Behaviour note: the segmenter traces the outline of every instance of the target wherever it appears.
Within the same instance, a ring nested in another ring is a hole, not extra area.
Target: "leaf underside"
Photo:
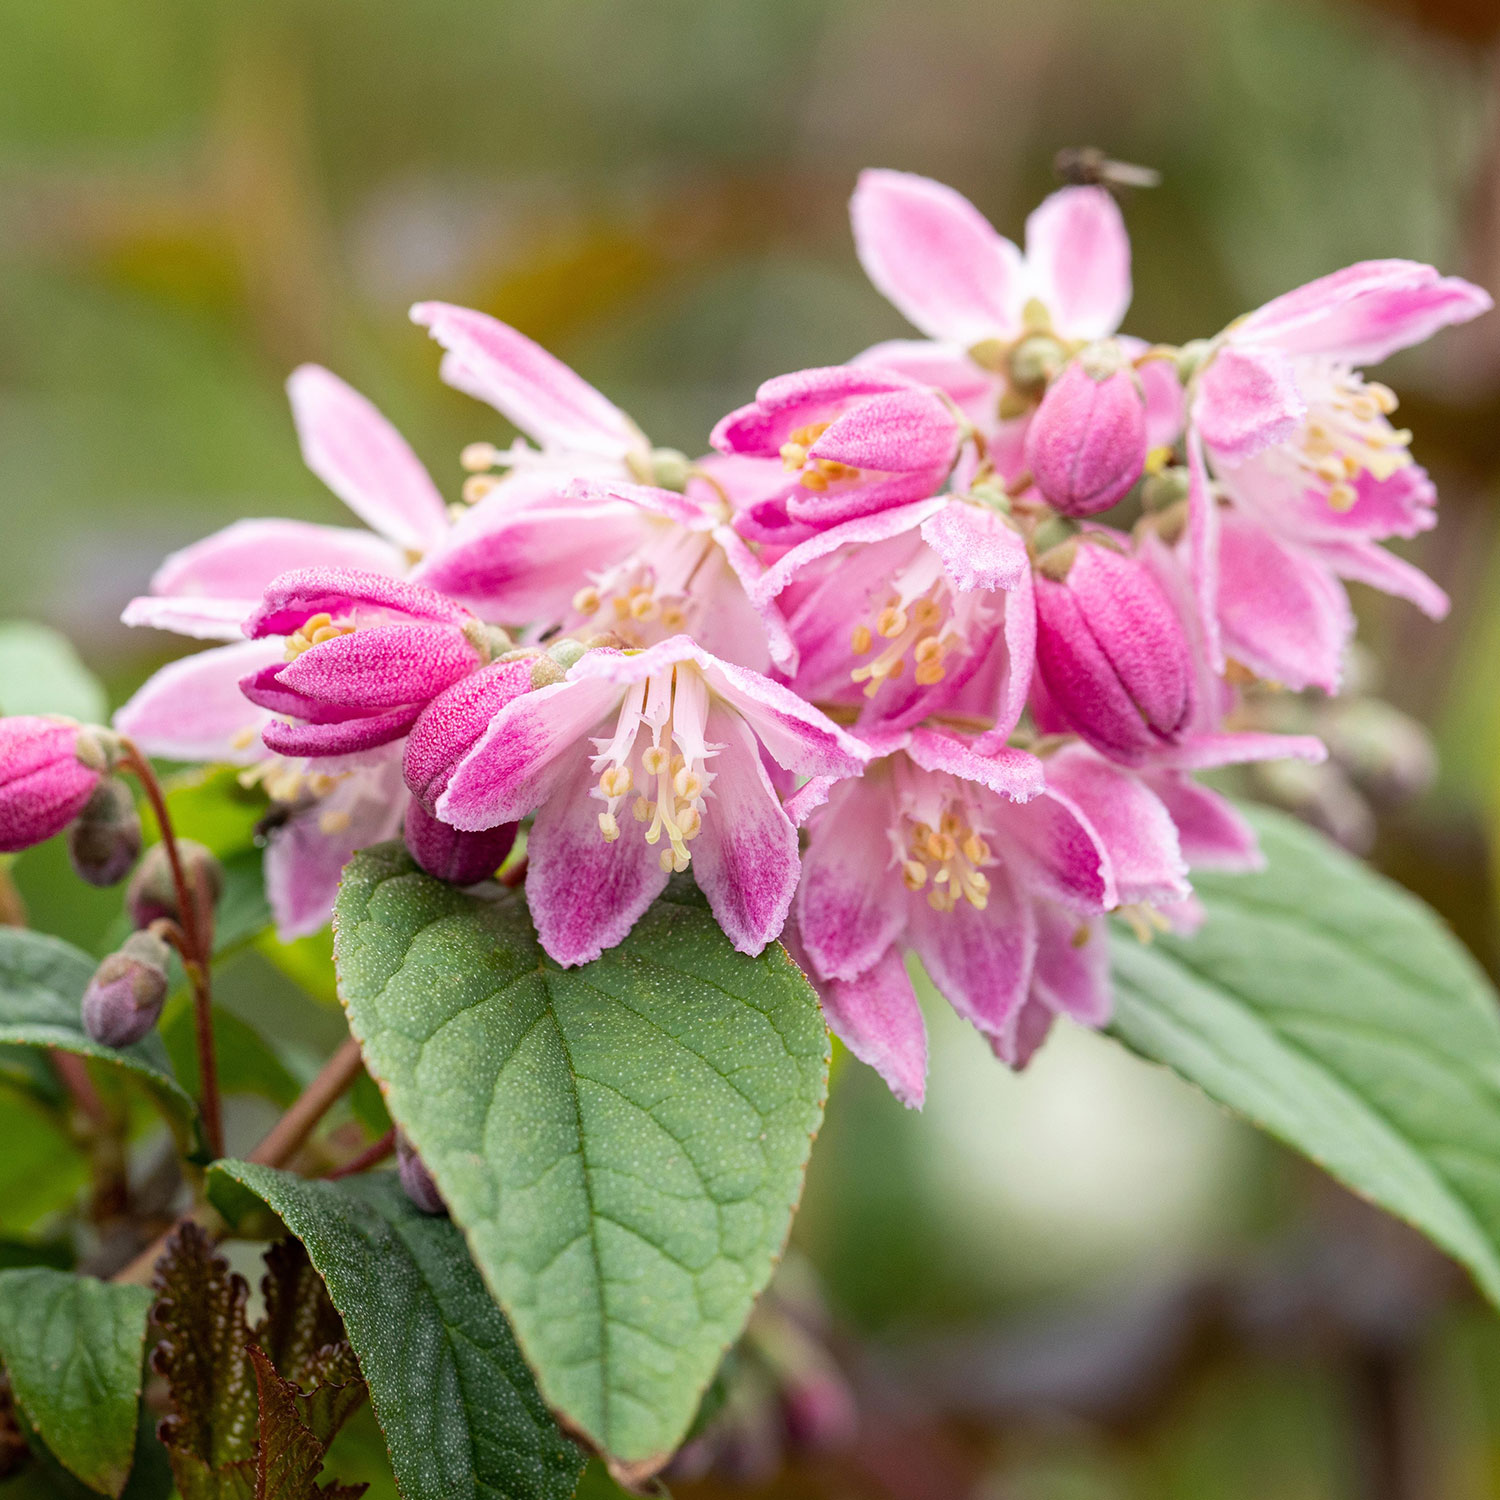
[[[1415,898],[1285,815],[1246,806],[1268,860],[1265,871],[1251,875],[1194,874],[1209,918],[1192,938],[1165,936],[1144,947],[1117,930],[1112,948],[1116,996],[1113,1033],[1141,1055],[1167,1065],[1212,1096],[1318,1163],[1351,1188],[1419,1229],[1468,1267],[1489,1298],[1500,1305],[1500,1002],[1485,975],[1437,916]]]
[[[564,971],[542,953],[520,895],[465,893],[421,875],[398,845],[361,853],[347,868],[334,924],[341,998],[394,1116],[420,1152],[514,1328],[547,1401],[624,1473],[638,1478],[663,1464],[683,1436],[726,1347],[736,1339],[784,1244],[826,1092],[829,1044],[814,991],[778,944],[754,959],[733,951],[691,881],[677,880],[625,941],[592,964]]]

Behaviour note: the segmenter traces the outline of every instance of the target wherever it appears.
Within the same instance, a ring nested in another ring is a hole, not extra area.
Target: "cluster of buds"
[[[1256,711],[1264,683],[1334,695],[1354,627],[1345,582],[1377,586],[1440,616],[1447,602],[1434,584],[1383,545],[1433,525],[1435,494],[1368,365],[1490,306],[1482,290],[1409,261],[1362,262],[1277,299],[1209,338],[1172,348],[1119,332],[1131,298],[1130,248],[1119,206],[1101,185],[1068,186],[1039,205],[1017,247],[949,187],[897,172],[863,174],[851,204],[856,250],[873,282],[925,337],[880,344],[846,363],[776,376],[716,425],[700,459],[658,447],[609,399],[520,333],[478,312],[430,302],[412,312],[443,348],[442,378],[495,408],[526,437],[464,450],[463,504],[451,507],[394,428],[326,370],[298,370],[289,389],[306,460],[369,529],[247,520],[169,558],[126,619],[221,642],[162,671],[119,714],[117,725],[152,754],[235,764],[277,804],[266,859],[268,895],[284,936],[321,926],[350,853],[401,832],[424,871],[463,886],[491,877],[527,826],[525,890],[541,943],[559,964],[586,963],[622,939],[675,874],[696,878],[726,935],[748,954],[781,937],[817,985],[830,1026],[911,1105],[923,1100],[927,1039],[906,963],[910,954],[1007,1064],[1024,1065],[1059,1015],[1099,1026],[1111,1010],[1104,918],[1118,911],[1141,932],[1198,921],[1192,867],[1250,868],[1260,858],[1249,826],[1193,772],[1250,762],[1311,767],[1359,736],[1358,716],[1300,721]],[[98,779],[57,730],[27,826],[53,832],[89,805]],[[0,785],[21,786],[33,768],[0,753]]]

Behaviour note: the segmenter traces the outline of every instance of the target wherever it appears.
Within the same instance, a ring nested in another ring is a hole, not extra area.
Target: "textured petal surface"
[[[1132,298],[1130,241],[1118,206],[1105,188],[1073,185],[1052,194],[1028,218],[1026,226],[1026,263],[1031,291],[1050,311],[1056,332],[1068,339],[1093,339],[1113,333],[1119,326]]]
[[[278,674],[278,682],[323,702],[367,710],[382,710],[429,700],[481,665],[478,653],[461,632],[453,628],[423,624],[394,624],[374,626],[330,639],[305,651]]]
[[[306,465],[366,524],[398,546],[420,552],[439,544],[447,529],[446,505],[424,466],[401,435],[369,400],[321,366],[303,365],[288,378],[287,387]]]
[[[428,704],[412,727],[404,751],[403,772],[408,788],[429,810],[446,789],[457,763],[475,747],[497,713],[517,696],[530,690],[533,662],[529,659],[493,663],[462,679]]]
[[[270,714],[244,699],[239,682],[246,674],[278,665],[283,657],[279,641],[240,642],[192,654],[160,669],[116,712],[113,724],[151,756],[180,761],[249,764],[264,756],[259,734]]]
[[[938,555],[953,586],[964,591],[979,589],[1005,591],[1016,588],[1030,568],[1024,541],[1002,516],[976,505],[952,501],[920,524],[921,536]]]
[[[1198,375],[1198,392],[1192,415],[1194,427],[1217,461],[1233,465],[1244,461],[1272,444],[1289,440],[1306,415],[1306,404],[1299,389],[1291,362],[1275,350],[1227,346],[1221,348]]]
[[[878,169],[862,171],[850,207],[856,249],[862,265],[876,288],[919,329],[931,337],[967,346],[987,338],[1014,336],[1025,297],[1023,266],[1018,248],[1000,236],[972,204],[955,190],[921,176]]]
[[[1167,808],[1177,828],[1182,852],[1190,867],[1245,871],[1261,870],[1265,862],[1252,828],[1227,799],[1178,772],[1152,771],[1143,777]]]
[[[899,949],[892,945],[871,967],[854,979],[823,981],[817,984],[827,1025],[856,1058],[875,1069],[902,1103],[919,1110],[924,1102],[928,1052],[926,1030],[922,1011]]]
[[[605,397],[547,351],[511,327],[480,312],[438,302],[426,302],[412,308],[412,320],[422,326],[462,364],[466,392],[480,396],[546,448],[621,459],[628,453],[648,446],[634,423]]]
[[[367,624],[400,619],[432,621],[459,625],[471,618],[464,608],[429,588],[399,579],[351,569],[332,568],[306,568],[281,574],[265,590],[262,600],[243,626],[245,636],[289,635],[318,613],[328,613],[338,621]]]
[[[1108,1022],[1112,1009],[1108,941],[1104,922],[1097,918],[1080,923],[1070,912],[1050,903],[1037,905],[1038,949],[1032,980],[1031,995],[1055,1014],[1066,1015],[1086,1026],[1099,1027]],[[1024,1063],[1025,1057],[1018,1056],[1015,1060]]]

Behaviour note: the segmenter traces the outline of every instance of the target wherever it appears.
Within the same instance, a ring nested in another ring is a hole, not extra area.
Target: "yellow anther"
[[[630,614],[634,619],[644,621],[654,619],[660,612],[660,608],[654,597],[643,591],[634,594],[630,600]]]
[[[629,617],[631,612],[631,601],[626,596],[614,596],[611,602],[613,610],[616,616],[622,621]]]
[[[311,635],[310,640],[313,645],[320,644],[328,640],[337,638],[347,633],[345,628],[329,624],[321,627]]]
[[[961,847],[966,858],[976,866],[988,863],[991,856],[991,851],[985,840],[975,833],[970,832],[963,840]]]
[[[918,640],[913,650],[913,655],[918,664],[941,659],[944,649],[942,642],[937,636],[929,635]]]
[[[319,831],[326,835],[336,835],[347,830],[351,822],[351,814],[344,810],[328,810],[320,813],[318,820]]]
[[[806,448],[811,447],[828,429],[831,424],[826,422],[805,425],[794,430],[791,434],[791,441]]]
[[[1396,410],[1399,404],[1398,398],[1389,387],[1379,382],[1369,382],[1366,387],[1366,393],[1382,414],[1388,416]]]
[[[815,470],[809,469],[801,474],[799,482],[802,487],[817,493],[822,493],[827,491],[829,487],[829,480],[821,473]]]
[[[1075,949],[1081,949],[1091,940],[1092,932],[1090,927],[1086,924],[1082,924],[1071,934],[1070,945]]]
[[[865,654],[872,649],[873,639],[870,629],[867,624],[862,623],[855,626],[851,636],[851,647],[854,654],[859,655]]]
[[[492,444],[480,441],[468,444],[462,450],[460,456],[460,465],[468,472],[477,474],[493,468],[499,459],[499,454]]]
[[[702,831],[702,817],[697,808],[689,806],[679,811],[678,822],[679,830],[683,839],[689,841],[693,839]]]
[[[686,624],[686,617],[684,611],[676,605],[671,605],[663,608],[661,615],[661,622],[664,628],[675,631],[680,629]]]
[[[600,774],[599,787],[606,797],[613,799],[628,794],[633,788],[633,773],[628,765],[614,765],[608,767]]]
[[[939,888],[935,888],[929,892],[927,897],[928,903],[932,909],[941,912],[952,912],[957,902],[950,892]]]
[[[235,733],[231,740],[232,747],[237,750],[242,750],[250,747],[257,739],[260,731],[254,726],[249,726]]]
[[[783,444],[779,450],[784,469],[790,472],[794,472],[802,467],[806,461],[807,455],[805,447],[793,440]]]
[[[908,618],[906,612],[900,605],[885,607],[877,617],[876,629],[878,634],[887,639],[891,639],[905,631],[908,625]]]
[[[926,629],[938,623],[942,617],[942,609],[930,598],[924,596],[916,601],[912,610],[912,618],[919,629]]]
[[[685,802],[690,802],[702,794],[703,786],[701,778],[685,767],[676,772],[673,782],[673,787],[679,799]]]
[[[598,611],[602,602],[598,589],[593,587],[586,587],[577,591],[573,597],[572,604],[573,609],[580,614],[591,615]]]
[[[654,809],[654,804],[644,796],[638,796],[633,805],[632,811],[635,821],[644,823],[652,816]]]
[[[488,496],[498,485],[500,481],[489,474],[474,474],[465,480],[461,490],[461,495],[464,502],[470,505],[476,504]]]
[[[919,663],[913,676],[918,684],[924,686],[930,686],[942,681],[946,676],[946,670],[938,659]]]
[[[1147,476],[1154,476],[1159,475],[1171,461],[1174,455],[1171,446],[1159,445],[1150,449],[1147,454],[1144,465],[1144,471]]]
[[[655,745],[650,745],[642,752],[641,761],[644,771],[651,776],[658,776],[667,770],[669,765],[669,756],[667,750]]]
[[[598,821],[600,833],[605,842],[614,842],[620,837],[620,830],[615,815],[607,811],[599,814]]]
[[[946,863],[952,860],[958,852],[956,840],[948,833],[939,833],[930,836],[928,842],[928,850],[932,857],[941,862]]]
[[[927,883],[928,873],[925,865],[916,859],[908,859],[903,864],[902,875],[903,881],[907,889],[914,892],[922,889]]]
[[[1330,486],[1327,497],[1327,503],[1334,511],[1342,513],[1349,511],[1357,501],[1357,493],[1353,487],[1346,483],[1340,482]]]

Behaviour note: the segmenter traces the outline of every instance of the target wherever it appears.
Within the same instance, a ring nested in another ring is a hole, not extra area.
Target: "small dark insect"
[[[1061,149],[1054,157],[1054,174],[1067,185],[1093,185],[1111,188],[1148,188],[1160,185],[1161,174],[1155,169],[1112,160],[1096,147],[1075,147]]]

